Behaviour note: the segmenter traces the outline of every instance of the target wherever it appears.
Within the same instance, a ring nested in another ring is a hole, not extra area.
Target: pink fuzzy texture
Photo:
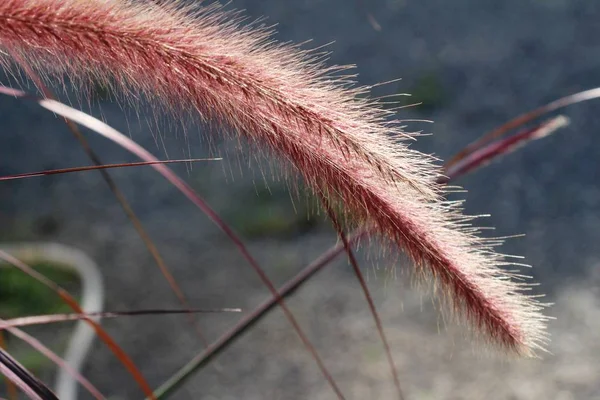
[[[0,4],[0,47],[20,55],[46,74],[109,80],[127,93],[142,92],[149,98],[173,109],[194,109],[205,120],[214,121],[231,128],[262,148],[267,148],[294,166],[312,188],[333,194],[343,202],[346,212],[354,219],[375,224],[380,234],[400,246],[414,259],[418,271],[427,270],[438,279],[456,310],[462,312],[473,325],[495,342],[524,355],[531,355],[543,346],[547,338],[541,304],[523,293],[526,284],[514,280],[512,274],[499,268],[509,264],[491,249],[499,242],[480,239],[455,204],[445,203],[435,182],[439,170],[431,158],[408,148],[403,139],[407,138],[396,123],[387,121],[388,114],[371,101],[357,98],[365,89],[353,89],[347,79],[331,76],[344,68],[327,68],[297,48],[272,43],[267,32],[241,26],[215,7],[194,10],[177,3],[118,0],[3,0]]]

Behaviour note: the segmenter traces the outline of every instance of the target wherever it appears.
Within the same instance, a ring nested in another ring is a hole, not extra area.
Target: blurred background
[[[525,234],[506,243],[503,253],[523,255],[540,287],[534,289],[556,304],[547,312],[557,319],[549,324],[552,342],[542,360],[520,360],[497,353],[472,340],[466,327],[446,322],[436,310],[427,291],[413,287],[409,261],[372,260],[377,248],[359,254],[389,339],[406,399],[600,399],[600,189],[598,173],[600,150],[600,100],[568,107],[563,113],[571,119],[570,126],[456,182],[467,189],[466,213],[492,215],[479,223],[495,227],[494,236]],[[375,89],[372,96],[412,93],[406,102],[423,104],[398,111],[401,119],[426,119],[435,123],[409,122],[409,130],[434,134],[420,139],[413,147],[446,160],[476,138],[513,117],[557,98],[600,85],[600,2],[585,0],[452,0],[296,0],[232,0],[227,9],[243,9],[250,19],[266,17],[266,24],[276,24],[276,41],[297,43],[313,39],[305,48],[327,45],[333,64],[356,64],[359,84],[367,85],[403,78]],[[106,284],[106,310],[179,307],[178,301],[98,172],[89,172],[0,183],[0,242],[47,241],[63,243],[85,251],[99,265]],[[285,180],[271,178],[271,165],[219,138],[212,140],[224,160],[174,167],[245,239],[252,253],[279,286],[337,241],[335,233],[322,215],[314,215],[315,203],[289,194]],[[111,171],[194,307],[242,307],[246,313],[269,295],[230,241],[166,181],[147,167]],[[293,296],[290,306],[348,399],[392,399],[395,395],[383,349],[357,281],[343,256]],[[335,397],[281,312],[277,309],[175,394],[174,399],[329,399]],[[0,97],[0,175],[90,164],[61,119],[31,103]],[[126,349],[152,385],[157,386],[203,348],[184,316],[150,316],[104,321],[103,326]],[[203,157],[209,153],[203,135],[212,133],[191,122],[184,132],[178,122],[168,120],[157,127],[153,115],[111,103],[101,86],[94,92],[102,108],[93,107],[93,113],[127,134],[161,158]],[[64,310],[60,303],[33,283],[3,269],[0,273],[0,317]],[[83,373],[112,399],[142,398],[137,386],[108,349],[96,342]],[[18,359],[51,382],[53,369],[41,356],[11,338],[9,345]],[[240,314],[199,315],[204,334],[212,341],[236,322]],[[87,136],[104,163],[136,161],[120,148],[88,132]],[[64,348],[71,324],[27,330],[58,351]],[[76,289],[76,278],[67,273],[54,275],[56,280]]]

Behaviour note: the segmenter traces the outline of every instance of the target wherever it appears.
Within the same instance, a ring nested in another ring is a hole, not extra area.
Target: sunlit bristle
[[[524,293],[525,284],[509,279],[503,268],[506,259],[490,249],[498,243],[480,238],[477,231],[465,225],[465,218],[456,204],[443,201],[441,188],[437,183],[439,168],[431,157],[408,148],[408,136],[374,100],[356,97],[365,90],[349,86],[347,77],[337,76],[345,67],[329,67],[294,46],[275,44],[267,31],[239,24],[240,18],[217,7],[194,8],[178,3],[105,0],[101,1],[61,0],[4,0],[0,5],[0,49],[20,56],[47,78],[60,78],[67,74],[71,80],[110,82],[134,102],[139,93],[173,112],[192,111],[201,119],[217,123],[243,136],[259,148],[275,154],[292,165],[314,191],[326,193],[343,203],[345,211],[352,220],[371,222],[380,234],[411,255],[419,272],[426,271],[439,280],[456,309],[490,339],[519,354],[531,355],[546,342],[545,319],[538,301]]]

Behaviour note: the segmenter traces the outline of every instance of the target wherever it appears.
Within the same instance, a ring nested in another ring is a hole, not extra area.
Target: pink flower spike
[[[492,341],[523,355],[532,355],[546,343],[544,306],[524,292],[528,285],[515,279],[516,275],[503,269],[508,262],[492,249],[499,241],[481,239],[470,226],[465,228],[465,219],[456,205],[443,201],[441,188],[436,182],[439,169],[430,157],[408,148],[406,134],[377,103],[357,96],[365,92],[365,88],[352,88],[345,78],[336,76],[344,67],[326,67],[305,52],[290,46],[274,44],[265,30],[240,26],[232,16],[215,7],[189,8],[178,2],[172,3],[123,0],[2,0],[0,4],[0,48],[20,56],[46,76],[62,78],[64,74],[81,82],[100,79],[127,94],[140,94],[172,110],[191,110],[201,118],[229,128],[260,148],[273,153],[289,163],[314,190],[336,196],[351,219],[374,224],[380,234],[402,248],[413,258],[418,272],[427,271],[441,283],[455,308]],[[4,64],[11,69],[10,59]]]

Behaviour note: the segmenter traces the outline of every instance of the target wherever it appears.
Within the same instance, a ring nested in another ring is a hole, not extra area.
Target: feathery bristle
[[[295,47],[273,43],[267,31],[239,25],[239,18],[216,7],[193,8],[163,1],[152,3],[128,0],[4,0],[0,6],[0,46],[10,54],[17,54],[45,75],[86,81],[98,79],[115,84],[125,93],[143,93],[149,99],[171,109],[196,111],[202,120],[216,122],[239,133],[261,148],[269,150],[291,164],[313,189],[333,194],[343,202],[347,214],[354,220],[376,224],[380,234],[403,248],[414,260],[418,271],[428,271],[441,282],[455,307],[492,340],[520,354],[530,355],[547,341],[541,303],[524,293],[524,284],[515,280],[502,268],[507,262],[491,248],[497,243],[478,238],[474,229],[464,226],[465,218],[456,205],[443,202],[441,189],[436,183],[440,171],[432,158],[408,148],[406,140],[409,136],[373,101],[356,97],[365,90],[351,86],[347,78],[335,77],[344,67],[326,67],[313,56]],[[4,64],[10,68],[8,56]]]

